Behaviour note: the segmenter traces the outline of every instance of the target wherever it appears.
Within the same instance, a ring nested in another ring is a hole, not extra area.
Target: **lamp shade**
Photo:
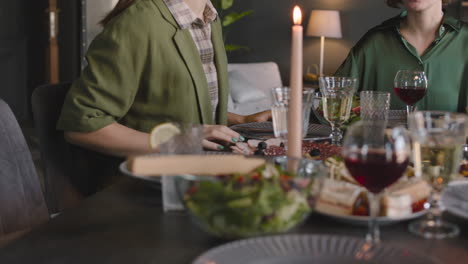
[[[322,36],[330,38],[340,38],[342,37],[340,17],[339,11],[333,10],[312,10],[310,16],[307,30],[306,35],[311,36],[321,37]]]

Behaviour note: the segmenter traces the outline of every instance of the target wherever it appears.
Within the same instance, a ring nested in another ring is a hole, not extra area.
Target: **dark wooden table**
[[[144,263],[187,264],[208,249],[226,242],[206,235],[192,224],[187,216],[181,212],[163,213],[161,205],[160,193],[143,182],[131,179],[125,179],[117,184],[89,198],[78,207],[64,212],[19,240],[0,250],[0,263],[10,264],[19,263],[30,263],[39,264],[43,263],[92,264]],[[450,220],[460,225],[462,231],[458,238],[443,240],[424,240],[407,232],[407,222],[382,227],[382,238],[385,242],[419,251],[431,256],[439,258],[443,263],[468,263],[468,221],[449,216]],[[364,237],[367,228],[337,223],[328,218],[313,214],[304,225],[294,232],[296,233],[319,234],[328,234]]]

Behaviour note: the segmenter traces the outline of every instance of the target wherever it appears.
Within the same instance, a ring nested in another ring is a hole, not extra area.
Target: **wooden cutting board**
[[[200,175],[217,175],[237,173],[248,173],[265,164],[265,160],[261,158],[250,158],[240,155],[169,155],[165,156],[139,156],[128,159],[128,170],[137,175],[148,176],[175,175],[187,174]]]

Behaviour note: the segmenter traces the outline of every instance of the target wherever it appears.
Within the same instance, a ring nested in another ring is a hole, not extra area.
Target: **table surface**
[[[66,211],[17,241],[0,250],[0,263],[70,263],[91,264],[145,263],[188,264],[198,256],[210,248],[228,242],[207,235],[192,224],[186,214],[182,212],[163,213],[161,203],[160,192],[146,183],[135,179],[125,179],[117,184],[87,199],[78,207]],[[412,249],[437,258],[443,263],[468,263],[468,221],[448,215],[446,217],[461,226],[461,233],[458,238],[442,240],[425,240],[407,232],[407,222],[381,227],[383,242]],[[313,213],[304,224],[292,233],[313,234],[328,234],[359,237],[364,237],[367,228],[343,224]]]

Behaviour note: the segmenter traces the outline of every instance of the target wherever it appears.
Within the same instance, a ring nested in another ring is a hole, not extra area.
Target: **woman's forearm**
[[[233,113],[228,112],[227,114],[228,124],[229,125],[233,125],[245,123],[245,116],[241,115],[240,115]]]
[[[151,148],[149,144],[149,134],[132,129],[117,123],[113,123],[96,131],[90,132],[77,132],[65,131],[65,139],[70,143],[94,150],[95,151],[114,156],[125,157],[129,156],[146,154],[158,151]]]
[[[265,110],[267,111],[259,112],[254,114],[243,116],[245,115],[240,115],[233,113],[228,112],[228,123],[229,125],[233,125],[245,123],[258,122],[264,122],[270,120],[271,120],[271,110]]]

